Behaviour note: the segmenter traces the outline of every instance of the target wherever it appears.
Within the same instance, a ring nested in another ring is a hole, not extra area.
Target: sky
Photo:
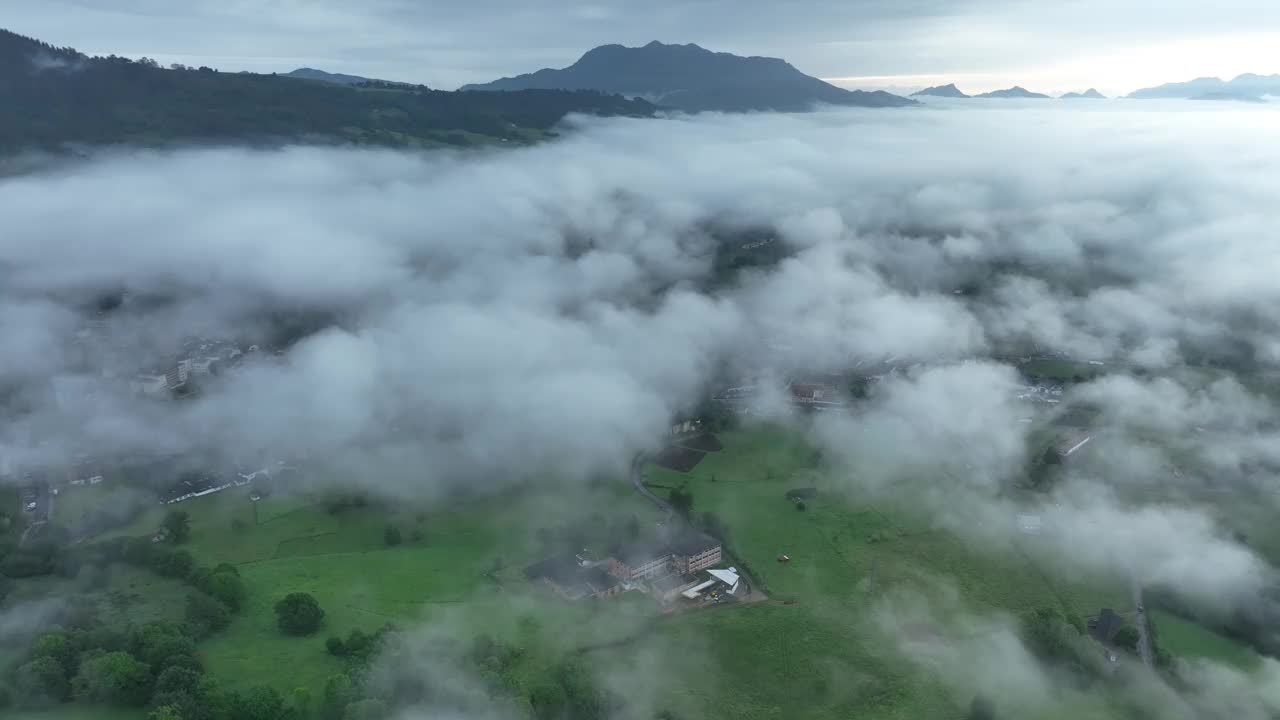
[[[370,0],[358,3],[334,0],[42,0],[0,0],[0,16],[8,29],[94,54],[115,54],[236,71],[285,72],[301,66],[425,84],[442,89],[571,63],[589,48],[608,43],[693,42],[717,51],[783,57],[803,71],[847,87],[908,90],[955,81],[965,91],[980,92],[1017,84],[1049,94],[1095,87],[1108,95],[1201,76],[1280,73],[1280,4],[1266,0],[1166,0],[1155,13],[1145,0],[823,0],[783,3],[764,0],[660,0],[650,3],[609,0],[556,2],[517,0]]]

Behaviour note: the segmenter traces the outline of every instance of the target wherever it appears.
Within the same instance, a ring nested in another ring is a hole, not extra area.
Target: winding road
[[[644,484],[642,471],[644,463],[644,455],[637,455],[632,464],[630,474],[631,483],[639,493],[668,515],[667,520],[671,518],[675,511],[671,504],[654,493]]]
[[[1144,665],[1149,668],[1153,668],[1153,653],[1148,630],[1148,626],[1145,608],[1143,604],[1142,587],[1136,577],[1131,579],[1132,594],[1135,607],[1135,620],[1139,635],[1138,649]]]

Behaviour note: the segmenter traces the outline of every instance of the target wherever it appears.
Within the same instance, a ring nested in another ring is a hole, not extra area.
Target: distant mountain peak
[[[970,96],[959,90],[953,82],[945,85],[930,87],[912,94],[912,97],[923,96],[961,98],[969,98]]]
[[[1207,96],[1216,99],[1232,98],[1239,99],[1259,99],[1265,95],[1280,96],[1280,75],[1267,76],[1250,73],[1244,73],[1228,81],[1215,77],[1202,77],[1184,82],[1169,83],[1149,88],[1144,88],[1130,93],[1127,97],[1138,99],[1178,98],[1183,99],[1199,99]]]
[[[1009,88],[985,93],[973,96],[977,98],[1015,98],[1038,99],[1049,99],[1048,95],[1032,92],[1018,85]]]
[[[642,97],[666,107],[689,112],[714,111],[736,112],[761,110],[804,111],[818,104],[882,107],[912,105],[914,101],[884,92],[849,91],[804,74],[780,58],[746,57],[709,50],[695,44],[665,44],[656,40],[637,48],[613,44],[590,49],[571,65],[560,69],[545,68],[532,73],[500,79],[490,83],[464,86],[461,90],[476,91],[543,89],[588,90]]]
[[[1094,88],[1091,88],[1083,92],[1069,92],[1061,96],[1061,99],[1106,99],[1106,96],[1103,95]]]

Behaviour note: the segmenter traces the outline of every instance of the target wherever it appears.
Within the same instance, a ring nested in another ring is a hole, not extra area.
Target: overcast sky
[[[719,51],[784,57],[804,71],[851,87],[917,87],[951,81],[976,92],[1017,83],[1044,91],[1067,91],[1095,86],[1113,95],[1149,85],[1207,75],[1280,72],[1280,4],[1272,0],[1163,0],[1153,13],[1149,0],[837,0],[656,0],[644,4],[626,0],[363,0],[0,0],[0,19],[9,29],[95,54],[147,55],[166,63],[206,64],[223,70],[286,71],[301,66],[423,83],[443,89],[573,62],[584,50],[605,43],[694,42]]]

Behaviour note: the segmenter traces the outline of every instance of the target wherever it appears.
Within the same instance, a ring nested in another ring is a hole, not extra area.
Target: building
[[[191,364],[189,360],[183,360],[176,363],[174,367],[170,368],[165,375],[168,390],[175,391],[180,389],[186,385],[191,373]]]
[[[169,390],[169,380],[167,374],[140,374],[135,377],[131,383],[131,387],[133,391],[151,397],[158,397],[166,395]]]
[[[1125,624],[1125,620],[1120,615],[1110,608],[1103,608],[1098,616],[1089,619],[1087,625],[1090,635],[1100,642],[1106,644],[1111,642],[1119,631]]]
[[[671,544],[672,564],[680,574],[691,574],[708,568],[720,562],[722,557],[722,547],[720,541],[702,533],[688,533],[678,538]]]
[[[697,585],[699,581],[695,576],[671,574],[657,579],[649,583],[651,593],[660,600],[666,602],[673,600],[687,590]]]
[[[635,543],[621,548],[609,560],[610,573],[621,580],[652,579],[670,574],[671,550],[665,544],[646,543]]]
[[[622,547],[609,561],[610,573],[625,581],[640,579],[648,580],[673,574],[688,575],[713,566],[722,559],[722,549],[720,541],[702,533],[687,531],[664,543],[640,543]]]
[[[597,565],[582,565],[572,554],[552,557],[524,568],[525,577],[533,582],[541,581],[563,598],[570,600],[579,600],[587,598],[605,598],[615,596],[624,589],[618,579]]]

